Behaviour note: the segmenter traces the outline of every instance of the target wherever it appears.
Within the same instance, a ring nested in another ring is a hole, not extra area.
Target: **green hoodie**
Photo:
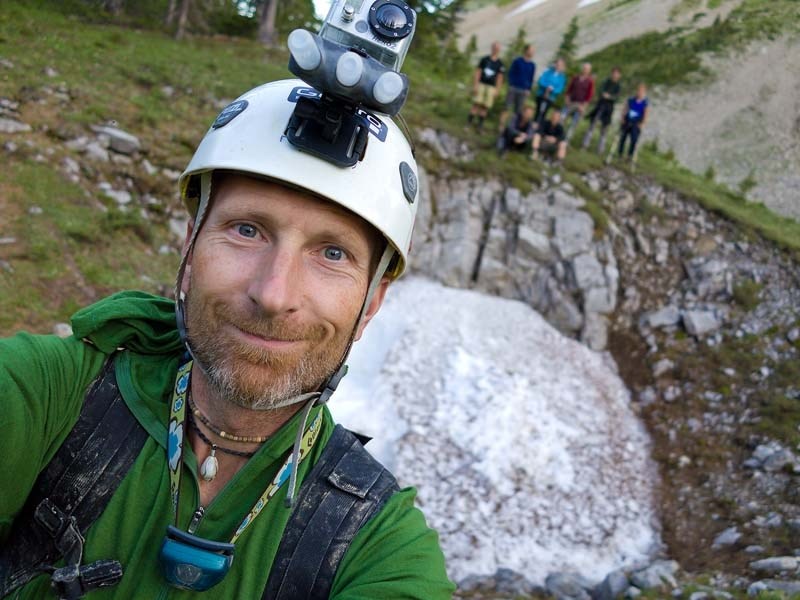
[[[85,393],[109,355],[118,350],[115,359],[117,381],[127,405],[149,434],[140,454],[100,518],[85,533],[84,564],[99,559],[118,559],[125,573],[117,586],[91,592],[88,598],[99,600],[106,598],[198,598],[200,594],[169,587],[159,572],[157,557],[171,515],[166,454],[168,404],[182,348],[175,326],[173,301],[139,292],[121,292],[76,313],[72,320],[74,336],[66,339],[22,333],[0,341],[0,457],[0,543],[6,539],[15,515],[20,511],[40,471],[45,467],[76,422]],[[414,507],[415,489],[407,488],[394,495],[384,508],[358,532],[342,561],[333,584],[331,597],[339,600],[390,598],[444,599],[452,596],[453,586],[447,577],[437,534],[427,527],[422,513]],[[210,503],[195,534],[225,543],[277,471],[291,448],[299,414],[270,438]],[[209,598],[260,599],[289,514],[283,503],[287,486],[283,487],[237,542],[234,562],[226,578],[204,596]],[[185,530],[199,500],[196,457],[187,443],[184,452],[178,526]],[[328,409],[322,408],[323,425],[318,442],[298,470],[300,482],[312,467],[334,428]],[[15,594],[13,598],[52,598],[48,576],[39,576]]]

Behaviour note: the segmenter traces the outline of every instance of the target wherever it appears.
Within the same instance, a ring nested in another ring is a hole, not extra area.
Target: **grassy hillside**
[[[163,34],[105,25],[91,25],[32,4],[5,0],[0,18],[0,98],[19,110],[5,113],[33,126],[30,133],[0,134],[3,166],[0,181],[0,335],[23,329],[48,332],[54,322],[63,321],[77,308],[125,286],[169,294],[178,258],[179,238],[168,225],[181,214],[174,180],[219,109],[240,93],[260,83],[288,76],[285,51],[268,52],[253,41],[228,38],[196,38],[177,43]],[[455,165],[444,163],[422,149],[420,159],[431,171],[448,171],[451,176],[498,176],[523,189],[543,178],[542,167],[518,155],[502,161],[495,156],[491,130],[481,136],[463,131],[468,104],[469,64],[454,57],[433,60],[423,53],[410,57],[405,66],[412,79],[412,96],[404,113],[412,131],[428,125],[466,139],[476,151],[472,161]],[[688,173],[663,156],[646,149],[640,165],[649,174],[790,249],[800,249],[800,224],[776,216],[735,194]],[[82,136],[94,136],[89,126],[112,123],[142,139],[142,157],[135,161],[88,162],[64,143]],[[588,198],[588,209],[601,229],[607,218],[578,174],[601,165],[597,156],[572,150],[563,176]],[[122,207],[104,194],[102,184],[131,192],[132,201]],[[77,172],[69,173],[70,161],[81,163]]]

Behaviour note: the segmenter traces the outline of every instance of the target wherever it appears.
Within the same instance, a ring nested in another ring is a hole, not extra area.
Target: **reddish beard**
[[[297,324],[285,318],[269,318],[239,310],[213,298],[202,298],[191,285],[186,301],[187,335],[194,355],[215,391],[230,402],[248,409],[269,410],[281,401],[301,394],[317,390],[335,371],[343,357],[350,338],[349,332],[336,333],[331,339],[325,340],[327,330],[323,324]],[[248,343],[231,331],[232,327],[245,333],[267,339],[297,342],[290,348],[272,350]]]

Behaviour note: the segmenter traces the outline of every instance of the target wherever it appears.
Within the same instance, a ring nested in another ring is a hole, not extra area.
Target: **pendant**
[[[212,481],[215,477],[218,471],[218,461],[215,455],[216,449],[216,445],[211,445],[211,453],[203,462],[200,469],[200,476],[206,481]]]

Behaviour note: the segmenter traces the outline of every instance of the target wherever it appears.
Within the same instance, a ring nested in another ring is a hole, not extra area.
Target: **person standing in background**
[[[501,45],[497,42],[493,42],[491,48],[491,54],[483,57],[480,61],[474,73],[473,82],[473,104],[468,117],[468,122],[473,125],[477,116],[476,128],[480,132],[486,117],[493,104],[498,91],[502,85],[505,68],[500,57]]]
[[[556,101],[559,95],[563,92],[566,82],[565,70],[566,66],[564,59],[558,57],[553,66],[547,69],[540,77],[537,85],[535,121],[539,127],[545,118],[548,110]]]
[[[595,124],[599,119],[601,126],[597,150],[601,156],[605,148],[607,129],[611,122],[613,115],[614,105],[618,98],[621,90],[620,78],[621,74],[619,67],[613,67],[611,74],[602,84],[598,100],[594,107],[589,113],[590,125],[582,141],[582,148],[587,149],[591,142]]]
[[[499,131],[504,131],[509,112],[513,110],[513,114],[517,115],[522,112],[523,107],[532,90],[536,69],[536,65],[533,59],[535,51],[533,44],[529,44],[525,47],[522,55],[514,59],[508,71],[508,90],[505,102],[505,108],[500,118]]]
[[[618,156],[622,157],[626,140],[630,136],[630,142],[628,150],[628,159],[632,160],[640,134],[648,116],[649,108],[649,102],[646,95],[647,89],[645,83],[638,83],[636,95],[629,98],[626,103],[624,109],[620,135],[620,140],[618,148]]]
[[[579,119],[581,118],[593,97],[594,93],[594,78],[591,72],[592,68],[591,64],[587,62],[582,65],[580,74],[573,77],[570,82],[566,94],[566,105],[563,111],[562,116],[563,121],[567,124],[566,139],[569,140]]]

